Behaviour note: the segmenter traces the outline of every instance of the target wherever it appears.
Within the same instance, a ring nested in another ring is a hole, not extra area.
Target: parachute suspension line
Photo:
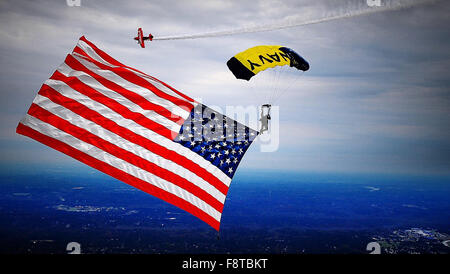
[[[277,83],[275,91],[272,95],[271,102],[272,104],[275,98],[279,93],[282,88],[283,84],[286,74],[288,74],[287,72],[291,71],[291,68],[287,66],[283,66],[281,69],[281,71],[277,80]]]
[[[256,75],[255,77],[257,77],[258,90],[257,93],[258,91],[266,101],[267,96],[269,95],[268,90],[271,90],[267,88],[270,84],[270,80],[271,76],[269,71],[265,70],[267,71],[263,71]],[[264,103],[264,100],[263,102],[260,103]]]
[[[274,102],[278,101],[284,94],[292,90],[294,85],[295,85],[298,80],[303,76],[304,72],[303,70],[301,73],[296,73],[294,79],[292,79],[288,82],[286,87],[284,87],[284,89],[280,91],[278,95],[274,98]]]
[[[271,100],[274,92],[271,92],[277,88],[276,82],[281,70],[280,66],[277,66],[273,68],[267,71],[272,75],[270,76],[272,76],[270,80],[270,86],[268,90],[268,95],[264,103],[265,104],[270,103]],[[267,101],[268,100],[270,101]]]
[[[257,96],[263,97],[266,93],[265,92],[263,82],[264,84],[264,77],[260,77],[262,76],[258,74],[254,76],[254,79],[252,79],[248,82],[250,85],[252,89],[252,91],[254,95],[256,100],[258,99]]]
[[[274,80],[274,88],[270,90],[272,90],[268,103],[271,104],[272,104],[274,99],[278,94],[282,87],[281,86],[283,83],[284,82],[279,80],[282,79],[284,79],[283,75],[285,76],[287,70],[288,72],[289,68],[290,67],[284,66],[280,66],[278,67],[277,68],[277,72],[276,76]]]
[[[291,87],[303,76],[304,72],[303,70],[301,73],[297,74],[297,76],[293,79],[295,80],[290,81],[290,82],[287,87],[285,87],[273,101],[272,104],[279,100],[287,91],[291,90]]]
[[[279,66],[273,68],[262,71],[256,75],[249,82],[252,88],[252,91],[256,91],[255,95],[256,94],[260,94],[258,99],[257,102],[261,104],[266,104],[270,102],[274,88],[276,88],[275,84],[277,76],[279,73]]]
[[[259,85],[260,87],[261,78],[256,76],[260,76],[259,75],[255,75],[254,78],[249,81],[246,81],[246,83],[250,92],[252,92],[249,94],[253,94],[256,97],[260,88]]]
[[[270,94],[269,91],[268,86],[270,82],[270,76],[268,72],[267,71],[263,71],[254,76],[254,78],[249,81],[249,83],[252,89],[253,94],[255,94],[256,98],[256,102],[259,102],[260,100],[266,100]],[[260,103],[263,104],[266,102],[264,101]]]
[[[273,71],[271,72],[273,76],[271,80],[269,91],[270,91],[269,94],[268,101],[264,102],[265,103],[270,103],[271,99],[271,98],[276,87],[275,85],[276,77],[277,74],[279,69],[278,66],[272,69]]]
[[[267,74],[270,74],[269,77],[265,77],[269,79],[269,81],[267,85],[268,89],[267,96],[264,101],[263,104],[267,104],[271,97],[273,89],[274,89],[274,82],[275,80],[278,67],[273,67],[275,68],[268,69],[266,70]]]
[[[273,80],[272,82],[272,86],[270,90],[274,91],[272,92],[271,93],[269,99],[268,99],[269,101],[265,103],[271,103],[273,95],[276,91],[278,87],[277,83],[279,78],[279,76],[282,70],[282,67],[278,66],[273,69],[275,69],[274,74]]]

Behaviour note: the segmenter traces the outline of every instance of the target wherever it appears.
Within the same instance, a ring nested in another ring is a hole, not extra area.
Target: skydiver
[[[271,120],[270,113],[271,105],[269,104],[263,104],[261,108],[261,118],[259,119],[261,122],[261,126],[260,133],[261,135],[264,131],[268,131],[268,125],[270,118]],[[265,106],[268,110],[266,115],[264,115],[264,110]]]

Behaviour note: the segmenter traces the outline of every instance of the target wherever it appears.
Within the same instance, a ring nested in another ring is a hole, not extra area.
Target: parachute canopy
[[[274,45],[263,45],[250,48],[233,56],[227,63],[227,65],[236,78],[241,79],[249,80],[258,73],[269,68],[273,68],[277,66],[286,66],[288,65],[299,70],[306,71],[309,69],[309,63],[293,50],[286,47]]]

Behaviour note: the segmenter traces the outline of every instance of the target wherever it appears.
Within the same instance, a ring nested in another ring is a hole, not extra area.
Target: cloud
[[[282,30],[197,40],[151,41],[145,49],[139,48],[132,39],[138,26],[157,36],[196,33],[299,20],[299,18],[312,19],[338,13],[352,5],[363,6],[365,1],[118,1],[82,0],[82,7],[68,7],[64,1],[5,1],[0,2],[0,55],[1,125],[2,155],[12,155],[16,148],[25,147],[14,159],[23,162],[37,162],[41,154],[48,163],[54,155],[48,148],[15,134],[15,126],[28,108],[40,86],[73,48],[78,38],[83,35],[122,62],[155,76],[208,105],[215,105],[225,109],[226,105],[249,105],[262,103],[260,94],[245,89],[243,83],[233,77],[224,64],[230,57],[246,48],[260,44],[281,44],[295,49],[311,63],[311,68],[293,88],[276,103],[280,105],[280,150],[267,156],[252,146],[241,167],[326,171],[404,172],[447,173],[450,160],[450,96],[448,74],[450,63],[449,17],[450,5],[445,0],[414,8]]]

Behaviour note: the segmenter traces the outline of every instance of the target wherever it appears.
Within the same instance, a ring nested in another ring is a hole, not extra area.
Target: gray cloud
[[[224,63],[234,54],[248,47],[260,44],[282,44],[298,50],[311,64],[311,68],[290,92],[279,100],[281,115],[281,142],[279,151],[265,155],[253,147],[240,168],[283,168],[307,171],[434,173],[448,174],[450,159],[450,96],[448,74],[450,66],[449,38],[450,4],[444,1],[409,9],[276,31],[197,40],[157,41],[148,44],[147,49],[140,49],[131,39],[139,26],[156,35],[195,33],[263,24],[302,17],[313,18],[335,13],[350,4],[363,5],[364,1],[206,1],[116,1],[82,0],[82,7],[69,7],[62,1],[0,1],[0,60],[1,120],[0,137],[2,144],[0,152],[5,163],[14,154],[13,160],[21,163],[36,162],[41,157],[50,163],[52,158],[71,165],[73,160],[14,133],[15,126],[26,111],[40,86],[73,48],[78,38],[83,35],[121,61],[157,77],[193,97],[201,98],[206,105],[246,105],[259,103],[258,94],[246,92],[242,84],[230,74]]]

